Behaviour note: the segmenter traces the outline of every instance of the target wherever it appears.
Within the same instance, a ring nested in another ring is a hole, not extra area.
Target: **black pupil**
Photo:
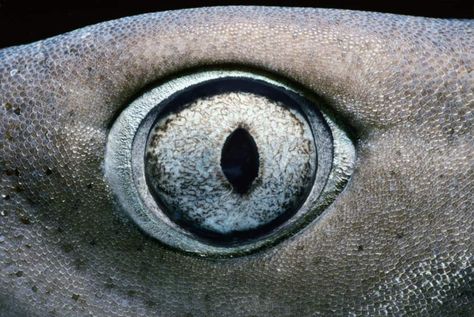
[[[245,194],[249,189],[252,183],[258,174],[259,164],[259,158],[257,146],[253,138],[249,132],[242,128],[236,128],[227,138],[222,149],[221,158],[221,167],[224,174],[236,192],[240,194]]]

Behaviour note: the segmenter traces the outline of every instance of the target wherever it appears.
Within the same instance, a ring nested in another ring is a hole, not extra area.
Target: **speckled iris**
[[[186,104],[178,111],[161,116],[152,129],[146,151],[146,174],[148,183],[156,199],[160,201],[171,220],[200,236],[225,241],[252,237],[271,230],[274,225],[297,210],[312,184],[312,180],[316,167],[315,147],[310,126],[302,115],[281,102],[253,93],[236,91],[221,93],[210,96],[200,97]]]

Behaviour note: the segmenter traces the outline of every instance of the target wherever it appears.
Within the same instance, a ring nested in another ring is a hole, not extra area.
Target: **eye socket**
[[[127,213],[142,230],[164,243],[180,250],[206,256],[231,256],[245,254],[272,244],[294,233],[319,216],[343,188],[351,174],[355,156],[354,147],[347,135],[329,116],[320,111],[320,102],[287,85],[261,75],[238,71],[205,71],[177,78],[150,90],[135,100],[120,114],[109,134],[105,158],[105,173],[121,209]]]

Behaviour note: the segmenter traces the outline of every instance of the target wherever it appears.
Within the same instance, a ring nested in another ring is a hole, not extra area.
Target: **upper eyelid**
[[[266,69],[280,74],[278,67],[274,67],[268,61],[270,49],[259,56],[248,56],[247,60],[236,58],[229,55],[238,55],[235,43],[232,38],[226,39],[227,45],[219,46],[223,42],[218,39],[209,42],[209,46],[218,50],[212,50],[202,46],[205,41],[198,43],[189,40],[177,41],[173,38],[167,43],[163,43],[168,37],[175,37],[170,26],[164,31],[160,25],[168,21],[165,14],[157,14],[143,19],[139,17],[109,22],[96,26],[86,28],[38,43],[32,62],[42,63],[46,59],[52,59],[52,68],[75,69],[84,71],[78,75],[96,77],[113,75],[117,78],[117,86],[121,85],[122,76],[129,80],[136,80],[138,84],[151,82],[187,67],[196,67],[208,60],[214,63],[232,63]],[[128,19],[134,19],[139,27],[122,31],[118,34],[110,34],[110,29],[118,30]],[[222,27],[231,24],[220,21],[225,19],[225,11],[207,15],[214,19],[214,25]],[[180,54],[189,56],[185,66],[171,67],[162,67],[163,65],[177,63],[173,58]],[[282,71],[289,77],[296,79],[300,76]],[[208,18],[198,15],[194,21],[199,25],[199,20]],[[238,20],[243,19],[244,11],[241,15],[235,14],[234,19]],[[246,37],[238,34],[233,38],[241,41]],[[261,47],[262,43],[251,43],[253,48]],[[193,28],[192,20],[184,29]],[[262,30],[266,26],[265,22],[258,25]],[[287,30],[288,40],[292,34],[292,30]],[[140,33],[140,25],[147,30]],[[241,47],[241,51],[247,51],[248,47]],[[292,69],[296,66],[289,63],[288,67]],[[248,17],[241,24],[252,19]],[[92,67],[90,74],[85,71]],[[225,47],[234,46],[230,50]],[[192,16],[194,12],[186,13]],[[192,66],[189,60],[194,60]],[[148,24],[146,20],[153,20]],[[249,33],[245,29],[242,33]],[[263,47],[270,45],[263,43]],[[124,33],[128,38],[123,38]],[[169,15],[177,15],[175,12]],[[133,65],[135,69],[129,69]]]
[[[106,116],[113,117],[119,107],[149,85],[187,69],[208,65],[230,64],[260,69],[294,80],[326,99],[339,115],[351,118],[351,123],[357,128],[366,129],[381,123],[389,125],[408,119],[401,116],[397,118],[385,116],[384,111],[389,107],[383,99],[384,92],[394,88],[390,85],[404,78],[398,78],[396,72],[391,72],[389,67],[397,67],[400,62],[400,52],[413,38],[403,28],[415,27],[418,22],[417,18],[387,16],[362,12],[324,11],[313,9],[228,8],[210,8],[212,9],[161,13],[108,22],[76,31],[27,46],[4,50],[6,63],[22,75],[28,75],[29,69],[44,68],[45,79],[52,79],[66,90],[77,91],[77,87],[81,87],[81,96],[75,100],[93,107],[101,107]],[[25,64],[15,57],[17,51],[21,52],[24,48],[28,50],[30,58]],[[381,104],[379,112],[359,111],[371,102]],[[417,75],[417,67],[410,67],[399,71]],[[390,32],[399,27],[404,36],[390,36]],[[373,76],[373,71],[387,72],[385,76]],[[102,94],[94,94],[100,87]],[[424,31],[427,37],[432,31]],[[48,77],[48,72],[55,75]]]

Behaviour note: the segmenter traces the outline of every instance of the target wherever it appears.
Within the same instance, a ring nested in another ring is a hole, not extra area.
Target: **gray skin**
[[[432,19],[375,13],[292,8],[220,7],[149,14],[107,22],[28,45],[0,50],[0,195],[0,316],[342,316],[365,315],[453,316],[474,315],[473,254],[474,195],[473,84],[474,21]],[[114,206],[113,194],[106,184],[102,167],[108,131],[118,113],[146,87],[152,87],[185,70],[226,65],[266,72],[294,81],[323,98],[326,108],[338,116],[353,132],[357,153],[354,172],[349,183],[323,215],[291,237],[270,248],[246,256],[223,259],[200,258],[172,250],[146,235]]]

